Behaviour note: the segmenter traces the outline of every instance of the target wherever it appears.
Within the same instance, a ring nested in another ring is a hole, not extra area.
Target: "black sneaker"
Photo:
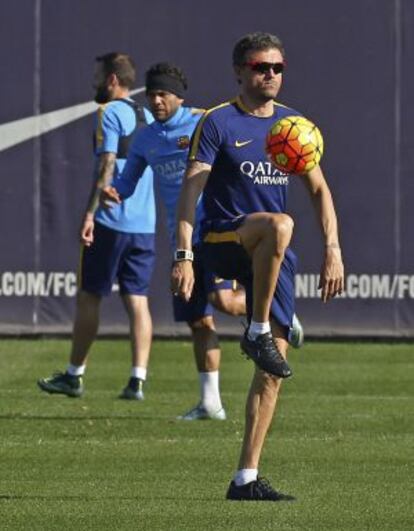
[[[254,361],[259,368],[268,373],[281,378],[287,378],[292,375],[292,371],[286,361],[278,350],[275,344],[272,336],[270,332],[265,333],[260,335],[254,340],[249,339],[247,330],[246,330],[240,344],[242,350],[248,357]]]
[[[45,391],[51,394],[63,394],[72,397],[80,397],[83,393],[84,388],[83,387],[82,376],[72,376],[66,372],[64,373],[56,373],[51,377],[38,380],[37,383],[41,390]]]
[[[128,385],[124,388],[119,397],[119,398],[123,399],[132,400],[144,400],[144,394],[143,389],[144,381],[138,378],[131,377],[129,380]]]
[[[226,499],[230,500],[247,501],[294,501],[295,499],[293,496],[275,491],[270,484],[269,481],[262,477],[258,477],[256,481],[253,481],[241,486],[237,486],[234,481],[231,482],[226,495]]]

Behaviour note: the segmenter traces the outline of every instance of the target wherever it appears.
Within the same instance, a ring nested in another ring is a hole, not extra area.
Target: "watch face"
[[[185,260],[193,260],[193,252],[189,250],[176,250],[174,254],[174,258],[176,261]]]

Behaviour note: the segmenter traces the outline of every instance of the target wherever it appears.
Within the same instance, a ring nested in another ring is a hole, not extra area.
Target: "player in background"
[[[128,95],[135,82],[135,67],[129,55],[114,52],[96,58],[94,85],[96,92],[95,100],[99,105],[95,121],[94,142],[96,162],[92,188],[80,230],[81,254],[78,275],[78,293],[69,364],[65,372],[37,381],[43,391],[77,397],[83,394],[82,377],[85,371],[88,353],[98,329],[101,298],[110,295],[113,283],[118,280],[121,296],[129,318],[132,355],[132,368],[128,384],[121,393],[121,398],[140,400],[144,398],[143,387],[146,377],[152,337],[152,321],[148,305],[147,293],[154,263],[155,221],[155,208],[152,171],[146,170],[133,195],[128,200],[109,211],[99,207],[99,195],[102,188],[117,181],[125,164],[129,143],[134,132],[152,119],[149,112],[137,106]]]
[[[266,135],[272,124],[280,117],[299,113],[274,102],[282,83],[282,73],[285,65],[283,45],[277,37],[266,33],[253,33],[242,38],[235,46],[233,53],[233,66],[240,88],[239,97],[205,113],[195,132],[178,208],[177,252],[186,253],[186,259],[175,263],[172,273],[172,288],[187,300],[191,297],[194,284],[193,262],[190,255],[197,202],[201,192],[205,217],[203,221],[201,238],[206,264],[223,278],[235,278],[245,285],[249,325],[241,341],[241,349],[255,362],[256,367],[247,400],[245,432],[237,471],[227,491],[227,500],[289,500],[293,497],[274,491],[269,482],[258,475],[259,462],[265,438],[273,416],[282,378],[292,375],[286,360],[288,345],[287,337],[294,310],[294,291],[295,257],[289,246],[293,230],[293,220],[286,212],[288,179],[269,164],[264,149]],[[315,205],[320,221],[325,247],[321,272],[322,298],[324,302],[342,292],[344,276],[335,210],[331,194],[320,167],[318,166],[302,178]]]
[[[155,119],[149,127],[139,132],[131,146],[126,166],[120,179],[115,185],[115,189],[106,190],[108,200],[112,199],[127,198],[133,191],[144,169],[149,165],[154,170],[154,177],[167,213],[167,226],[172,248],[176,248],[175,230],[177,205],[188,155],[190,139],[201,117],[201,110],[183,106],[187,81],[181,69],[169,63],[160,63],[151,67],[146,75],[146,93],[149,107]],[[226,416],[222,405],[219,387],[219,371],[221,354],[213,316],[213,307],[231,315],[245,315],[245,295],[243,290],[233,288],[233,281],[219,279],[204,267],[198,249],[199,245],[197,229],[193,238],[193,252],[195,257],[196,275],[196,285],[193,295],[188,302],[178,297],[173,298],[174,317],[177,322],[187,322],[192,332],[195,360],[199,375],[200,403],[179,418],[185,420],[195,420],[208,418],[224,420]],[[303,340],[303,330],[297,319],[292,330],[292,341],[299,347]],[[199,201],[197,213],[197,223],[204,216]]]
[[[150,166],[154,173],[154,178],[167,214],[167,227],[172,249],[176,248],[175,239],[176,210],[187,159],[190,139],[203,111],[183,105],[187,84],[185,76],[181,69],[169,63],[159,63],[152,66],[146,74],[146,94],[149,108],[155,119],[153,123],[138,132],[131,145],[126,165],[121,176],[112,187],[108,187],[103,194],[103,201],[114,205],[113,201],[121,203],[137,193],[137,189],[146,169]],[[213,306],[232,315],[245,315],[245,301],[244,290],[234,290],[233,282],[220,279],[205,269],[197,252],[197,238],[195,234],[194,251],[197,257],[197,285],[193,296],[188,303],[177,297],[173,297],[174,318],[178,322],[187,322],[192,332],[195,359],[199,375],[200,395],[200,403],[180,418],[185,420],[210,419],[223,420],[227,417],[221,401],[219,382],[220,349],[213,316]]]

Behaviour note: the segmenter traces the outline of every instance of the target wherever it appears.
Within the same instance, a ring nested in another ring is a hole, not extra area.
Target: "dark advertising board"
[[[18,0],[3,7],[0,23],[0,62],[3,74],[0,89],[0,167],[2,176],[0,290],[0,333],[69,332],[73,318],[79,248],[77,232],[91,183],[93,161],[91,139],[92,117],[96,107],[92,102],[92,70],[95,56],[112,50],[125,51],[133,56],[138,66],[137,99],[144,101],[142,88],[145,70],[153,63],[168,59],[182,66],[189,79],[188,105],[211,107],[236,95],[237,87],[231,67],[231,53],[234,42],[246,32],[261,30],[279,34],[287,49],[287,68],[279,101],[299,110],[318,124],[324,135],[326,149],[322,165],[335,198],[347,275],[345,295],[326,306],[320,302],[317,287],[323,252],[322,240],[308,193],[298,178],[290,177],[289,210],[295,220],[294,248],[300,260],[296,282],[297,310],[309,336],[414,336],[414,248],[412,241],[414,190],[413,107],[410,100],[414,91],[413,50],[414,4],[409,0],[351,0],[342,3],[325,0],[286,2],[271,0],[195,3],[189,0],[140,2],[127,0],[118,5],[108,1]],[[158,259],[150,296],[156,335],[185,334],[186,327],[177,327],[172,320],[167,278],[171,254],[164,231],[164,212],[159,208],[157,249]],[[110,333],[127,332],[127,321],[115,287],[114,294],[103,304],[101,330]],[[220,317],[220,331],[238,335],[241,327],[237,320]]]

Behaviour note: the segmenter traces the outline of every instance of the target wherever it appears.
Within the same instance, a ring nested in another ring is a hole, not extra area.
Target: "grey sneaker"
[[[120,394],[119,398],[123,399],[132,400],[144,400],[143,385],[144,381],[140,379],[131,377],[127,385]]]
[[[84,390],[82,378],[81,376],[72,376],[66,372],[64,373],[56,373],[51,377],[38,380],[37,383],[40,389],[51,394],[63,394],[72,397],[80,397],[83,393]]]
[[[200,404],[198,405],[183,415],[177,417],[177,420],[184,420],[188,421],[199,420],[209,420],[207,419],[216,420],[226,420],[226,413],[224,408],[214,411],[208,411],[205,407]]]
[[[288,340],[290,345],[294,348],[299,348],[303,345],[304,341],[304,331],[301,323],[299,319],[296,314],[293,314],[292,326],[289,331],[289,335]]]

